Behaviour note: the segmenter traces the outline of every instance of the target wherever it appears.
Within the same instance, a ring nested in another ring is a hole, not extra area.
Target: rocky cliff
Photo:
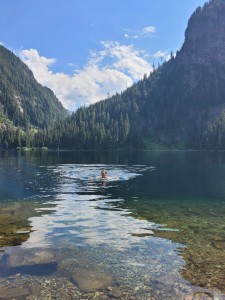
[[[189,20],[187,28],[185,34],[185,41],[178,56],[179,61],[186,64],[197,64],[209,66],[215,62],[225,65],[225,0],[211,0],[202,7],[198,7]]]

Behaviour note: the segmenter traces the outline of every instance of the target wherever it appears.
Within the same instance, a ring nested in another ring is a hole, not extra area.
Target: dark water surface
[[[38,281],[43,276],[50,278],[65,278],[82,292],[81,300],[95,298],[98,290],[102,299],[118,298],[123,299],[180,299],[225,299],[225,152],[190,152],[181,151],[167,152],[163,151],[153,152],[9,152],[0,151],[0,245],[3,251],[0,257],[0,290],[9,283],[10,278],[14,278],[15,283],[29,281],[31,277]],[[109,177],[106,181],[99,177],[102,167],[107,169]],[[102,273],[106,282],[104,286],[98,286],[97,278],[102,282]],[[29,290],[31,299],[35,299],[35,291]]]

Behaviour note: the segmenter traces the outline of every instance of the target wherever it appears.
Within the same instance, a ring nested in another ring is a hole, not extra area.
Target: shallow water
[[[101,299],[109,299],[116,296],[121,299],[177,299],[225,299],[225,153],[211,152],[134,152],[130,153],[118,152],[62,152],[32,153],[0,152],[0,194],[1,204],[0,219],[3,226],[0,235],[0,243],[2,247],[0,275],[0,291],[13,279],[14,284],[22,287],[32,280],[39,285],[41,280],[65,279],[77,287],[81,294],[81,299],[93,299],[99,292]],[[89,279],[94,277],[98,278],[102,274],[108,279],[107,285],[99,287],[97,280],[91,289],[85,287],[82,278],[91,285]],[[101,168],[108,169],[108,179],[100,179]],[[35,298],[35,291],[30,289],[30,299]]]

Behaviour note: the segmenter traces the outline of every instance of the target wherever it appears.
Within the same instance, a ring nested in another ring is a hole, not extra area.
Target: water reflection
[[[62,239],[66,242],[73,242],[77,245],[109,245],[114,246],[118,249],[125,249],[130,248],[137,243],[137,236],[141,234],[146,234],[146,236],[153,233],[152,229],[159,227],[160,225],[144,220],[135,219],[129,215],[131,211],[117,208],[117,202],[124,202],[122,197],[114,199],[112,195],[108,193],[109,188],[117,188],[118,182],[125,182],[142,175],[148,170],[154,171],[155,167],[135,166],[130,167],[124,166],[107,165],[107,170],[109,175],[107,180],[100,178],[100,172],[103,165],[60,165],[56,167],[48,167],[55,176],[57,173],[58,182],[54,189],[55,196],[53,201],[47,201],[45,206],[54,205],[54,212],[38,217],[32,217],[30,220],[33,230],[28,241],[23,244],[23,247],[32,247],[39,246],[43,247],[55,244]],[[43,210],[53,210],[53,208],[44,207]]]
[[[169,226],[161,221],[159,223],[150,221],[149,211],[149,202],[145,208],[145,202],[141,203],[142,210],[148,215],[138,213],[138,197],[132,196],[133,208],[126,204],[128,193],[125,198],[123,193],[119,196],[123,188],[128,188],[139,178],[144,177],[145,173],[155,172],[157,168],[144,166],[108,165],[65,164],[56,166],[47,166],[48,171],[58,178],[57,183],[50,189],[54,195],[54,201],[48,201],[45,208],[40,209],[45,211],[49,209],[52,213],[30,218],[30,222],[33,230],[28,240],[22,244],[22,249],[45,248],[67,248],[77,247],[95,249],[99,249],[92,259],[98,261],[110,256],[107,260],[107,265],[104,265],[104,270],[110,268],[111,272],[115,272],[118,282],[124,283],[122,278],[129,277],[126,272],[135,270],[135,280],[131,281],[134,286],[137,276],[141,282],[157,290],[167,283],[167,288],[158,299],[164,299],[169,290],[169,297],[179,297],[196,290],[181,275],[182,268],[186,265],[179,253],[184,248],[183,243],[179,243],[171,237],[179,231],[179,227]],[[100,173],[102,166],[107,169],[109,176],[107,180],[101,180]],[[117,267],[123,269],[126,264],[126,270],[122,271],[123,276],[117,274]],[[157,214],[153,206],[152,215],[156,218]],[[126,253],[126,259],[122,253]],[[166,233],[159,234],[158,231]],[[49,204],[53,206],[48,208]]]
[[[124,184],[125,188],[147,172],[154,172],[156,167],[116,165],[106,165],[109,176],[106,182],[100,178],[101,165],[69,165],[48,166],[47,173],[52,173],[53,178],[58,177],[57,183],[50,190],[50,194],[54,194],[54,201],[47,201],[46,206],[38,209],[39,212],[49,210],[50,213],[32,217],[29,219],[32,229],[29,239],[18,248],[8,250],[9,257],[21,257],[21,253],[27,257],[36,257],[36,251],[40,252],[44,249],[73,249],[75,248],[86,249],[92,253],[91,265],[100,265],[104,271],[112,273],[121,287],[129,285],[129,289],[138,295],[144,295],[150,289],[158,291],[168,281],[168,287],[156,299],[169,299],[178,295],[191,292],[191,285],[180,276],[180,271],[184,263],[182,257],[178,255],[177,249],[182,248],[182,244],[175,243],[167,239],[152,236],[155,229],[162,228],[163,224],[157,224],[141,218],[134,218],[130,209],[118,208],[118,204],[124,201],[123,195],[115,199],[112,191],[116,189],[119,191]],[[28,269],[24,264],[24,273]],[[68,255],[68,250],[66,251],[65,259]],[[7,272],[11,274],[12,268]],[[86,261],[86,257],[81,259]]]
[[[60,265],[63,260],[68,258],[83,261],[83,266],[79,263],[76,267],[91,266],[112,273],[121,287],[129,287],[133,294],[142,299],[152,294],[157,299],[184,299],[195,292],[207,292],[207,290],[196,286],[206,287],[210,289],[219,288],[223,291],[224,247],[224,184],[225,180],[224,155],[217,159],[213,154],[198,155],[194,153],[174,153],[151,153],[147,160],[145,155],[127,156],[121,153],[114,160],[110,153],[103,155],[92,153],[91,158],[85,154],[82,160],[79,153],[69,153],[65,156],[55,153],[51,155],[43,154],[9,158],[8,162],[13,166],[9,171],[1,162],[3,185],[0,181],[0,191],[5,198],[21,197],[40,204],[36,211],[39,215],[29,218],[32,229],[29,239],[18,248],[7,248],[6,251],[12,262],[12,257],[28,257],[34,264],[37,252],[46,251],[44,258],[57,249],[61,256],[48,262],[41,261],[41,267],[54,264]],[[108,180],[102,180],[99,175],[102,167],[107,169],[109,176]],[[18,188],[13,192],[13,182],[18,182]],[[218,291],[217,299],[225,299]],[[152,292],[146,294],[147,290]]]

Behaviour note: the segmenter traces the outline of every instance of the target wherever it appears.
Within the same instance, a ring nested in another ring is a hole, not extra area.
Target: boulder
[[[0,287],[0,299],[5,299],[3,300],[10,299],[15,299],[22,300],[29,295],[30,295],[30,291],[26,288],[22,287]]]
[[[112,276],[106,273],[101,272],[92,270],[78,269],[76,271],[71,274],[72,279],[74,283],[78,286],[79,289],[85,292],[89,292],[99,290],[106,289],[114,285],[114,280]]]

